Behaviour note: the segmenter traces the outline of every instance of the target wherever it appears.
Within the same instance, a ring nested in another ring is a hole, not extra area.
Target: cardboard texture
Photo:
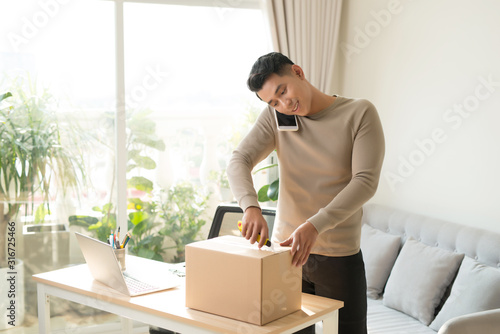
[[[302,274],[301,267],[292,266],[291,261],[290,247],[277,247],[273,250],[265,247],[259,251],[256,244],[252,245],[245,238],[233,236],[220,237],[193,243],[186,246],[186,306],[195,309],[223,316],[258,325],[262,325],[301,309],[301,292]]]

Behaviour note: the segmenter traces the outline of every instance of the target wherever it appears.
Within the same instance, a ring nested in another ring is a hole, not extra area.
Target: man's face
[[[308,88],[307,82],[304,78],[302,70],[299,66],[292,65],[289,73],[282,76],[273,73],[265,82],[261,90],[256,93],[261,99],[279,112],[284,114],[291,115],[306,116],[310,113],[311,101],[311,96],[310,91]]]

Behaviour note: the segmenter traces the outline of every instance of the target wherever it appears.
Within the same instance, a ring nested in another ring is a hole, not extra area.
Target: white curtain
[[[270,26],[273,45],[273,49],[286,55],[295,63],[303,68],[306,77],[311,84],[327,94],[332,94],[332,81],[334,73],[334,67],[335,57],[338,41],[342,0],[266,0],[267,15]]]

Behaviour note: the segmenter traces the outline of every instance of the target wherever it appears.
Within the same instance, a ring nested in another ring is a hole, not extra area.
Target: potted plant
[[[69,139],[68,130],[73,129],[62,123],[55,109],[55,98],[46,90],[38,92],[35,84],[30,80],[26,89],[20,77],[13,85],[13,95],[9,93],[2,95],[2,100],[11,96],[11,107],[0,110],[0,135],[2,144],[0,148],[0,235],[5,235],[7,225],[20,211],[24,206],[25,212],[50,212],[50,199],[57,191],[78,190],[81,181],[85,179],[85,171],[80,153],[76,151],[70,151],[62,142]],[[5,250],[5,239],[0,237],[0,266],[5,266],[6,257]],[[35,210],[35,200],[40,201],[39,205],[45,208]]]
[[[57,113],[56,101],[47,89],[39,90],[34,82],[27,78],[18,77],[14,80],[9,93],[0,96],[0,102],[6,99],[11,106],[0,109],[0,259],[0,268],[5,268],[8,263],[8,258],[13,258],[12,253],[7,255],[6,240],[8,225],[14,225],[17,233],[16,240],[16,259],[20,254],[22,241],[20,239],[23,228],[17,221],[19,215],[24,209],[24,215],[36,216],[36,220],[43,221],[43,217],[51,212],[52,200],[58,192],[65,192],[69,190],[77,190],[85,178],[85,173],[80,152],[70,150],[65,144],[72,140],[74,127]],[[24,255],[24,262],[30,259],[30,253]],[[39,267],[41,263],[31,263],[35,269]],[[19,289],[20,294],[25,289]]]
[[[233,201],[233,197],[234,198],[230,189],[229,182],[227,178],[226,172],[227,171],[223,170],[218,171],[212,170],[209,174],[209,181],[213,182],[216,186],[217,192],[218,190],[220,200],[223,202],[229,202]]]
[[[128,207],[131,211],[128,216],[128,226],[131,236],[128,246],[130,253],[142,257],[160,261],[163,261],[163,254],[165,250],[164,245],[163,247],[164,236],[159,233],[160,224],[156,220],[158,213],[158,203],[154,200],[148,201],[144,201],[138,198],[129,199],[129,205]]]
[[[163,226],[159,233],[170,238],[175,244],[176,254],[174,258],[174,262],[183,262],[185,258],[185,245],[195,241],[199,234],[202,227],[206,222],[202,217],[202,215],[208,207],[208,201],[210,194],[205,194],[191,183],[185,182],[177,184],[163,193],[158,214]]]

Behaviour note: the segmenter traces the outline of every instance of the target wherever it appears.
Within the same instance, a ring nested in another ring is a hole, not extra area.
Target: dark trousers
[[[339,334],[367,334],[366,319],[367,310],[366,291],[366,279],[363,259],[361,251],[359,253],[351,256],[341,257],[333,257],[311,254],[307,262],[303,267],[303,272],[302,291],[308,293],[339,300],[344,301],[344,307],[339,310]],[[315,334],[315,326],[311,326],[295,333],[306,334]]]

